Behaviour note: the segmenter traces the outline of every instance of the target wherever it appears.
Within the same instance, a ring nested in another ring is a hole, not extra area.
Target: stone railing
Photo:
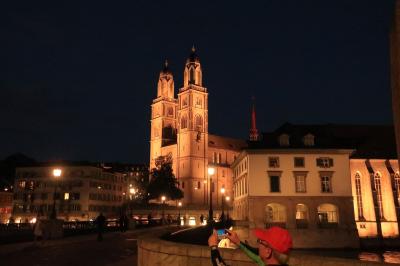
[[[196,266],[211,265],[210,256],[210,247],[178,243],[167,241],[154,237],[145,237],[138,240],[138,266],[158,266],[187,265]],[[369,262],[356,260],[305,255],[295,254],[291,256],[288,264],[292,266],[301,266],[305,265],[310,266],[338,265],[345,266],[367,266],[388,265],[383,263]],[[227,264],[233,266],[253,266],[255,265],[240,249],[220,249],[221,255]]]

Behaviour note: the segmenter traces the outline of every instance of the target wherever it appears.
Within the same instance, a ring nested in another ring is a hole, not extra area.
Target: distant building
[[[123,201],[123,195],[126,191],[126,181],[123,173],[113,172],[110,168],[88,165],[42,165],[44,166],[18,167],[16,171],[16,178],[14,188],[13,215],[16,221],[29,221],[38,214],[47,216],[51,213],[55,199],[57,214],[58,217],[66,220],[87,220],[96,218],[101,211],[108,218],[117,217]],[[62,169],[62,173],[59,178],[53,177],[53,170],[56,168]]]
[[[264,134],[261,142],[250,142],[248,149],[244,149],[232,166],[234,174],[234,219],[245,220],[253,227],[268,227],[274,225],[280,225],[292,231],[296,246],[308,247],[319,246],[324,243],[328,246],[355,246],[353,231],[357,228],[359,237],[398,237],[398,219],[400,182],[396,157],[393,127],[381,126],[299,125],[286,124],[273,132]],[[336,237],[333,243],[330,237],[333,233]]]
[[[11,216],[12,210],[13,197],[13,193],[11,192],[3,191],[5,192],[0,192],[0,223],[7,223],[9,220]]]

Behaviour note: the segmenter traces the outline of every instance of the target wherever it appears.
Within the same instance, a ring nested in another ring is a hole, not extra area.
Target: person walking
[[[203,225],[204,221],[204,217],[202,213],[200,216],[200,224]]]
[[[106,219],[106,217],[102,214],[104,213],[100,213],[98,217],[96,219],[96,223],[98,232],[97,241],[102,241],[103,239],[103,233],[105,225]]]
[[[44,228],[43,222],[39,219],[39,215],[34,225],[33,231],[34,235],[34,243],[36,246],[39,239],[41,242],[41,244],[44,244],[44,233],[43,226]]]

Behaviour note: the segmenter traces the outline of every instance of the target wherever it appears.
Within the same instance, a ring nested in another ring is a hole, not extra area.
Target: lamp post
[[[131,220],[132,216],[132,205],[131,207],[132,203],[132,199],[134,194],[136,193],[135,188],[130,187],[132,188],[129,189],[130,197],[129,205],[130,217]]]
[[[209,215],[209,224],[212,225],[213,217],[212,200],[212,175],[214,174],[215,170],[213,167],[208,167],[208,173],[210,181],[209,184],[210,193],[210,198]]]
[[[55,180],[54,185],[53,201],[53,205],[52,212],[50,216],[51,219],[56,219],[57,216],[56,211],[56,190],[58,183],[57,184],[57,179],[61,176],[62,172],[62,170],[57,168],[55,169],[53,169],[53,176]]]
[[[221,191],[222,197],[222,203],[221,201],[222,208],[222,212],[221,217],[222,223],[225,219],[224,214],[224,200],[225,200],[224,196],[225,192],[225,188],[223,186],[220,191]]]
[[[162,224],[164,224],[164,220],[165,212],[164,214],[165,203],[166,197],[164,196],[161,197],[162,203]]]
[[[182,206],[182,202],[178,202],[178,226],[182,225],[181,224],[180,213],[180,209]]]
[[[227,203],[227,219],[229,216],[229,207],[228,202],[230,201],[230,197],[228,195],[227,197],[226,195],[225,200]]]

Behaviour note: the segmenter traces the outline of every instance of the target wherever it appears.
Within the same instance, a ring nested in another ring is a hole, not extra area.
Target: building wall
[[[351,196],[351,189],[349,177],[349,152],[339,153],[330,151],[324,152],[312,151],[305,153],[290,152],[286,151],[280,152],[268,150],[266,154],[248,154],[248,170],[251,176],[256,178],[248,182],[249,192],[252,196],[274,195],[299,196],[295,189],[295,183],[294,172],[306,172],[306,191],[305,195],[310,196]],[[321,187],[320,180],[322,172],[332,172],[332,183],[333,193],[325,193],[321,192]],[[281,172],[280,178],[281,186],[281,192],[270,192],[269,176],[268,172]],[[326,168],[321,168],[316,165],[316,158],[327,157],[332,158],[334,163],[332,167]],[[280,167],[269,167],[268,157],[275,157],[279,158]],[[303,157],[305,160],[305,167],[294,167],[294,157]]]
[[[13,197],[13,193],[11,192],[0,192],[0,223],[7,223],[10,217],[11,217],[12,209]]]
[[[261,227],[281,226],[287,228],[292,234],[294,241],[295,247],[307,248],[318,247],[322,244],[326,247],[358,247],[358,240],[352,203],[353,199],[351,187],[349,161],[350,150],[244,150],[232,166],[234,174],[234,203],[233,218],[239,220],[247,220],[250,228]],[[305,191],[296,191],[296,173],[305,176]],[[330,191],[322,192],[321,176],[330,176]],[[272,192],[271,183],[271,176],[279,176],[279,188],[276,192]],[[332,159],[333,165],[318,166],[316,161],[321,158]],[[303,167],[295,167],[294,157],[304,158]],[[336,235],[338,240],[334,243],[326,239],[328,235]],[[269,158],[279,158],[279,164],[270,165]]]
[[[394,198],[394,191],[399,194],[400,187],[396,187],[395,176],[398,175],[398,165],[397,160],[388,160],[379,159],[369,160],[371,167],[369,171],[365,159],[351,159],[350,164],[354,210],[356,222],[360,238],[361,237],[379,237],[379,234],[384,237],[396,237],[399,235],[396,211],[396,207],[398,210],[398,198]],[[382,203],[384,219],[377,223],[377,215],[379,215],[379,209],[377,205],[374,201],[373,190],[375,190],[375,184],[373,178],[375,174],[379,174],[380,176]],[[361,192],[359,196],[356,185],[356,175],[358,174],[360,178]],[[387,166],[388,162],[394,173],[391,174]],[[370,172],[372,169],[373,173]]]
[[[15,220],[24,222],[29,221],[39,214],[47,216],[51,213],[54,200],[54,191],[60,194],[60,198],[56,198],[56,207],[58,217],[66,220],[87,220],[96,218],[102,211],[108,218],[117,217],[120,207],[123,201],[123,194],[125,191],[126,185],[122,174],[116,174],[105,171],[101,168],[89,166],[65,166],[59,168],[62,169],[62,176],[55,182],[52,170],[60,167],[21,167],[16,169],[16,177],[14,189],[13,214]]]

